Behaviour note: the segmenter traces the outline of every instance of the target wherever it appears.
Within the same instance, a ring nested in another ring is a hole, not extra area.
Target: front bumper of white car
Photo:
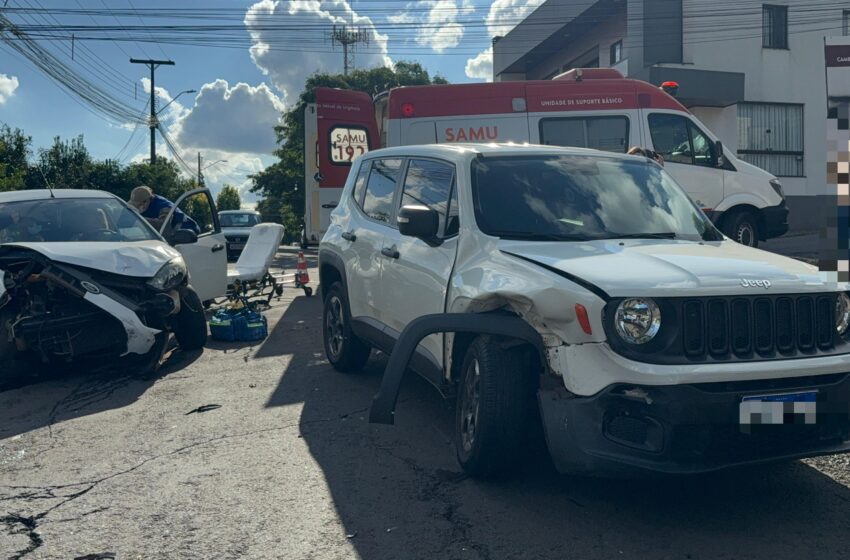
[[[644,473],[692,474],[736,466],[847,452],[850,446],[850,373],[836,373],[814,376],[668,385],[611,384],[592,396],[584,397],[573,395],[560,386],[539,389],[538,398],[549,450],[557,469],[562,472],[629,476]],[[789,402],[799,396],[804,403]]]

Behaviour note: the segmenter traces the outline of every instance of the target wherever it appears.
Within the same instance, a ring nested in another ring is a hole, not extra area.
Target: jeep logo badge
[[[768,289],[770,288],[771,284],[769,280],[752,280],[741,278],[741,285],[746,288],[753,287]]]

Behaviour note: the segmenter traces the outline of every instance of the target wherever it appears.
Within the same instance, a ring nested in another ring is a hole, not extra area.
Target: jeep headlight
[[[836,330],[839,335],[843,335],[847,330],[849,324],[850,326],[850,297],[845,293],[840,293],[836,302],[835,316],[836,324]]]
[[[645,344],[654,338],[660,330],[661,322],[661,313],[659,307],[652,299],[644,298],[630,298],[622,301],[617,307],[614,319],[616,332],[624,342],[632,344]]]
[[[148,285],[157,290],[162,291],[170,290],[181,284],[187,275],[187,269],[184,260],[180,257],[175,257],[160,268],[160,269],[152,279],[148,281]]]

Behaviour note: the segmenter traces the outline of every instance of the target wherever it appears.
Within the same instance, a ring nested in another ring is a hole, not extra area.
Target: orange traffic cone
[[[307,263],[303,251],[299,251],[297,261],[297,268],[296,277],[297,283],[301,286],[306,286],[309,282],[309,275],[307,269]]]

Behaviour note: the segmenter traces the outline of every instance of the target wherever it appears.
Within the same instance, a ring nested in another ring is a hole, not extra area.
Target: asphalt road
[[[428,384],[410,375],[404,384],[395,427],[368,425],[365,413],[380,382],[384,357],[375,355],[363,374],[339,375],[326,363],[321,346],[321,301],[291,289],[267,312],[274,329],[267,340],[257,345],[213,343],[200,354],[175,353],[156,374],[141,376],[125,372],[63,373],[0,394],[0,558],[95,559],[109,551],[118,559],[246,558],[403,560],[422,559],[637,559],[846,558],[850,547],[850,461],[847,456],[689,478],[629,481],[605,481],[556,475],[545,456],[530,458],[528,468],[515,479],[486,483],[466,478],[457,466],[450,441],[452,409]],[[205,412],[189,412],[210,403],[221,407]]]

